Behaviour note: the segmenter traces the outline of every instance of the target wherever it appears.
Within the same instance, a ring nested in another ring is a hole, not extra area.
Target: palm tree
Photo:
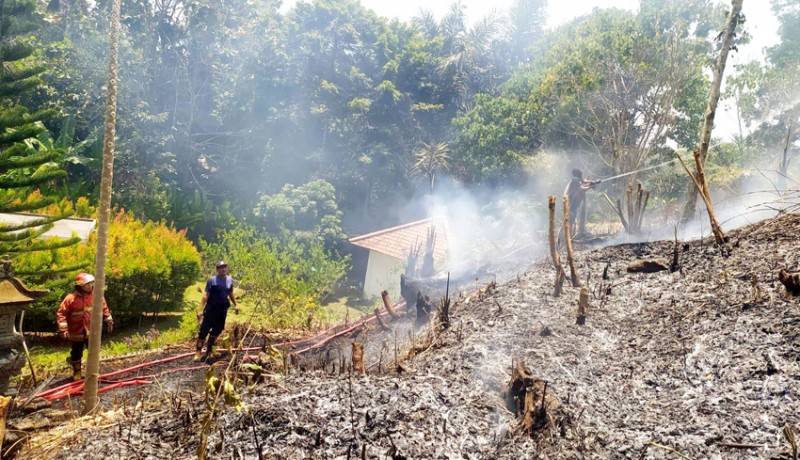
[[[470,94],[470,87],[474,87],[482,75],[490,73],[492,67],[490,61],[493,43],[500,29],[501,20],[493,14],[484,17],[477,23],[468,29],[464,26],[463,10],[459,8],[461,3],[455,3],[452,8],[451,13],[442,20],[441,30],[443,34],[448,55],[440,61],[438,68],[440,74],[457,94],[459,107],[463,109],[467,108]]]
[[[412,24],[417,27],[424,36],[430,41],[440,34],[439,26],[432,12],[421,7],[416,17],[412,17]]]
[[[105,285],[105,268],[106,264],[112,187],[115,138],[119,31],[121,0],[114,0],[112,6],[111,35],[105,115],[105,127],[103,143],[103,159],[98,216],[98,232],[95,265],[95,288],[91,318],[86,376],[84,383],[84,414],[93,413],[99,405],[98,386],[101,337],[103,322],[102,314]]]
[[[413,168],[419,175],[423,175],[429,178],[430,188],[430,192],[433,193],[436,171],[447,171],[449,168],[449,155],[450,149],[447,143],[441,142],[436,144],[430,143],[431,144],[424,143],[414,151],[415,161]]]

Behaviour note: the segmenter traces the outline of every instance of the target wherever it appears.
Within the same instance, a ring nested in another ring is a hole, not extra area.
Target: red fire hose
[[[118,388],[135,385],[151,384],[153,380],[147,380],[158,376],[154,375],[143,376],[117,381],[108,381],[114,377],[148,367],[166,363],[194,355],[194,351],[143,363],[127,368],[100,375],[98,381],[101,383],[105,382],[109,384],[97,390],[99,394]],[[84,380],[71,382],[35,395],[31,398],[43,398],[47,400],[54,400],[73,395],[79,395],[83,393]],[[298,355],[320,347],[336,338],[344,335],[376,319],[375,315],[368,315],[343,330],[333,334],[323,340],[295,352]],[[277,347],[283,347],[312,342],[329,333],[342,325],[340,324],[327,329],[313,337],[272,344]],[[157,375],[186,370],[190,370],[210,367],[207,365],[200,365],[167,370]],[[238,350],[246,352],[260,350],[263,347],[246,347]],[[404,300],[395,304],[395,308],[400,309],[406,305]],[[383,311],[380,316],[387,315]]]

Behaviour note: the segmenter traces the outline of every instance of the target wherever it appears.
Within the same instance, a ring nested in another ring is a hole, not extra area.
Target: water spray
[[[627,176],[650,170],[659,168],[667,165],[673,163],[679,159],[676,158],[671,160],[655,165],[643,168],[633,171],[621,174],[600,180],[599,182],[605,182]]]

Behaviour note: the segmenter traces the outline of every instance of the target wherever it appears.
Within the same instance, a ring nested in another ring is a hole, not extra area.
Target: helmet
[[[228,266],[226,262],[224,261],[218,261],[215,266],[217,269],[226,267]]]
[[[93,275],[86,273],[80,273],[76,276],[75,280],[75,284],[78,286],[82,286],[86,284],[94,282],[95,279]]]
[[[577,168],[572,170],[572,175],[573,177],[578,179],[582,179],[582,174],[581,170]]]

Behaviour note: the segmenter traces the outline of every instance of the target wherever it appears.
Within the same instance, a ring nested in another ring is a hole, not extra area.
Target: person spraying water
[[[583,237],[586,233],[585,225],[586,217],[586,194],[587,190],[592,189],[602,182],[601,180],[584,180],[581,169],[572,169],[572,177],[565,190],[564,194],[568,197],[569,203],[569,212],[568,216],[570,231],[576,237]],[[577,233],[575,227],[576,221],[578,217],[578,224]]]
[[[571,232],[574,236],[579,238],[588,236],[586,229],[586,192],[597,187],[601,183],[605,183],[642,172],[659,168],[677,161],[678,158],[658,164],[602,179],[590,180],[585,180],[581,170],[576,168],[572,170],[572,177],[564,193],[568,197],[570,205],[568,218]]]

